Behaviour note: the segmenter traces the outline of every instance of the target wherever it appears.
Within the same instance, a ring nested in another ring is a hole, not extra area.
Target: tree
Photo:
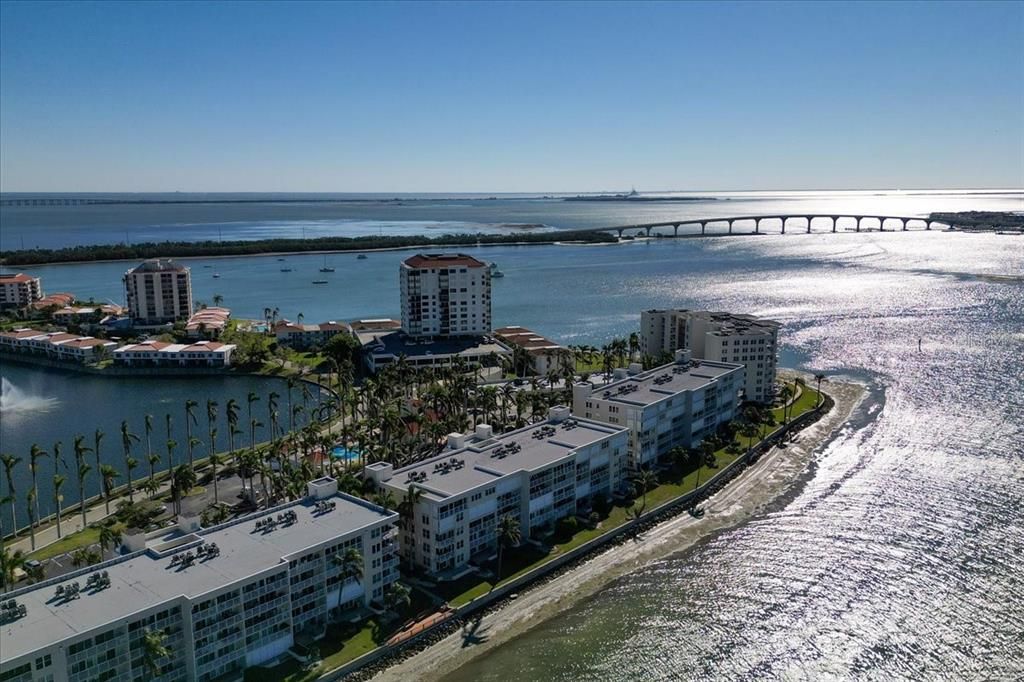
[[[234,465],[237,466],[237,459],[235,447],[235,436],[241,432],[238,428],[239,412],[239,406],[236,400],[232,398],[227,401],[225,413],[228,425],[228,431],[229,449]]]
[[[110,515],[110,502],[113,490],[115,486],[115,482],[119,474],[116,468],[107,464],[100,464],[99,473],[101,478],[105,502],[106,513]]]
[[[102,556],[96,551],[89,548],[82,548],[75,551],[71,554],[72,563],[75,568],[91,565],[99,562],[102,560]]]
[[[350,548],[344,554],[336,553],[331,560],[332,564],[339,569],[339,574],[340,578],[337,608],[340,614],[343,593],[345,584],[351,579],[361,583],[363,576],[364,559],[361,553],[356,548]]]
[[[99,543],[104,552],[112,548],[119,546],[122,540],[122,535],[115,525],[105,523],[99,526]]]
[[[142,641],[143,649],[143,661],[146,667],[154,677],[160,676],[162,669],[161,660],[170,656],[172,652],[166,645],[166,633],[163,629],[155,630],[147,628],[144,632]],[[214,297],[216,302],[217,296]]]
[[[16,570],[24,567],[26,560],[24,552],[20,550],[11,551],[8,547],[0,549],[0,592],[10,591],[14,584]]]
[[[354,364],[358,359],[358,354],[361,350],[361,346],[358,340],[349,334],[345,333],[339,333],[330,338],[323,346],[322,352],[336,363],[339,368],[347,364]]]
[[[177,514],[181,514],[181,499],[191,491],[196,484],[197,480],[194,469],[190,465],[182,464],[175,469],[172,474],[172,493]]]
[[[400,582],[394,582],[384,591],[384,604],[387,609],[396,612],[408,608],[411,604],[410,589]]]
[[[215,307],[219,307],[223,303],[224,297],[219,294],[214,294],[212,298],[213,304]]]
[[[188,457],[188,463],[190,467],[194,467],[194,459],[193,454],[195,442],[192,435],[192,426],[197,424],[197,419],[194,411],[198,404],[195,400],[189,399],[185,403],[185,413],[186,441]]]
[[[386,489],[377,492],[373,497],[373,503],[380,507],[387,509],[393,509],[395,504],[395,500],[394,496],[390,490]]]
[[[78,486],[80,512],[82,516],[82,524],[84,528],[86,524],[86,501],[85,482],[88,475],[92,468],[85,460],[85,455],[93,449],[83,445],[85,436],[79,435],[74,438],[73,449],[76,465],[76,474]]]
[[[35,518],[37,521],[41,519],[40,512],[38,495],[37,478],[38,460],[49,456],[47,452],[43,450],[36,444],[32,444],[30,450],[30,460],[29,464],[32,481],[33,496],[35,501]]]
[[[61,518],[61,504],[63,500],[63,496],[61,490],[66,481],[66,476],[55,474],[53,478],[53,486],[56,515],[57,529],[57,535],[58,539],[62,537]]]
[[[131,463],[136,461],[131,456],[131,452],[132,442],[138,442],[140,437],[130,432],[127,421],[123,419],[120,429],[121,433],[123,453],[126,467],[126,471],[129,499],[133,501],[132,471],[135,467]]]
[[[165,423],[166,443],[168,444],[172,442],[172,417],[170,413],[165,413]],[[168,464],[167,466],[168,470],[173,469],[175,465],[172,458],[173,448],[168,445]]]
[[[645,469],[641,469],[634,478],[634,484],[638,494],[643,498],[637,516],[642,515],[646,507],[646,497],[648,490],[656,486],[658,481],[656,475],[653,471]]]
[[[7,481],[7,497],[9,501],[11,509],[12,532],[15,538],[17,535],[16,502],[16,489],[13,476],[14,469],[23,459],[9,454],[0,454],[0,463],[2,463]]]
[[[821,384],[826,378],[823,373],[817,373],[813,376],[817,384],[817,396],[816,407],[820,406],[823,401],[823,398],[821,394]]]
[[[250,447],[254,450],[256,446],[255,441],[255,429],[257,422],[253,417],[252,412],[252,408],[254,403],[260,400],[259,396],[254,392],[249,392],[247,396],[247,414],[250,427]]]
[[[102,466],[100,450],[101,442],[105,436],[104,432],[97,428],[94,432],[94,441],[93,452],[95,461],[95,465],[94,469],[101,478],[100,483],[101,491],[103,486],[102,473]],[[85,518],[83,515],[83,523],[85,522]],[[109,502],[108,504],[108,514],[109,512]]]
[[[520,524],[518,519],[511,515],[505,515],[499,519],[496,530],[498,549],[498,556],[497,573],[494,585],[496,586],[502,576],[502,567],[504,552],[506,548],[515,546],[520,543],[522,538]]]
[[[150,478],[155,477],[154,468],[155,464],[159,462],[159,456],[154,463],[153,456],[153,451],[151,441],[151,437],[153,429],[153,417],[149,414],[144,414],[144,430],[146,442],[146,448],[147,460],[150,465]]]
[[[398,525],[402,528],[406,530],[413,528],[412,522],[415,512],[415,508],[422,498],[422,490],[416,488],[414,484],[410,484],[407,489],[406,493],[398,507],[399,519]]]
[[[34,551],[36,547],[36,543],[34,531],[35,527],[34,506],[36,494],[35,488],[31,488],[28,492],[26,498],[26,504],[29,520],[29,525],[31,548]]]

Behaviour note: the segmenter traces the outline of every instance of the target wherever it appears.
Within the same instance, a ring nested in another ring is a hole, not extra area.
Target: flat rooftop
[[[486,267],[485,263],[469,255],[458,253],[449,253],[447,254],[417,254],[406,259],[403,264],[411,268],[420,269],[432,269],[457,267],[480,268]]]
[[[195,598],[284,563],[289,556],[377,522],[397,515],[347,495],[337,494],[326,499],[338,502],[335,510],[320,514],[316,512],[316,500],[307,499],[276,507],[231,523],[190,534],[172,530],[156,541],[150,539],[148,548],[130,556],[90,567],[88,571],[50,583],[44,583],[12,598],[28,607],[26,616],[0,626],[0,654],[3,660],[10,660],[54,643],[111,623],[125,620],[134,613],[182,596]],[[211,559],[198,561],[187,568],[171,565],[171,556],[194,548],[199,539],[219,545],[220,555]],[[287,509],[294,510],[298,517],[296,523],[265,532],[255,530],[256,521],[276,515]],[[111,587],[97,592],[83,589],[90,573],[103,570],[108,571]],[[55,600],[56,588],[78,580],[82,590],[80,598],[68,601]],[[172,549],[161,551],[161,544],[186,541]],[[0,595],[5,601],[13,597]]]
[[[601,440],[611,435],[626,431],[623,427],[570,416],[560,423],[546,422],[532,425],[482,440],[467,436],[467,446],[457,449],[447,449],[439,455],[410,466],[395,470],[388,484],[405,490],[412,482],[429,498],[439,500],[464,493],[483,484],[492,483],[507,475],[521,471],[531,471],[553,463],[567,456],[575,450]],[[437,465],[450,464],[453,460],[463,462],[460,467],[438,468]]]
[[[480,336],[463,336],[426,340],[410,337],[399,331],[387,333],[375,332],[377,333],[361,332],[356,334],[360,342],[369,349],[372,354],[377,356],[388,355],[398,356],[403,354],[410,358],[431,355],[443,356],[460,354],[475,355],[494,353],[501,355],[509,353],[509,349],[493,338]]]
[[[649,405],[681,392],[697,390],[718,379],[734,371],[742,371],[744,365],[700,360],[684,364],[672,363],[612,382],[594,390],[593,396],[610,402],[644,406]]]

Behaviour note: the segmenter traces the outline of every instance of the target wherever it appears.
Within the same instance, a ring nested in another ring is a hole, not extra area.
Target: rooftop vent
[[[75,581],[67,585],[59,585],[56,590],[56,598],[65,602],[80,598],[81,595],[79,581]]]
[[[85,587],[87,589],[93,589],[96,593],[110,587],[111,583],[108,572],[105,569],[104,571],[91,574],[86,582]]]
[[[315,511],[319,514],[323,514],[331,512],[335,510],[337,506],[337,501],[319,501],[315,506]]]
[[[0,603],[0,623],[7,623],[27,615],[27,607],[23,604],[18,604],[14,598]]]

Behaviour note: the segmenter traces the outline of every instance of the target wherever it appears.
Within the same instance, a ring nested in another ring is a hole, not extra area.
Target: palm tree
[[[348,581],[353,579],[357,582],[362,582],[363,576],[364,558],[358,549],[350,548],[344,554],[338,553],[332,557],[331,562],[334,566],[339,568],[339,575],[341,579],[339,587],[337,608],[340,614],[342,594],[344,590],[344,586]]]
[[[40,448],[37,444],[32,444],[30,450],[30,460],[29,464],[32,481],[32,487],[35,511],[35,518],[37,521],[41,518],[40,513],[38,496],[37,477],[38,461],[40,458],[47,457],[48,453]]]
[[[398,525],[404,529],[408,530],[413,528],[412,521],[414,517],[416,505],[421,501],[423,492],[413,484],[410,484],[397,510],[400,516]]]
[[[106,514],[110,515],[110,501],[114,487],[115,482],[119,474],[116,468],[107,464],[102,464],[99,468],[99,472],[101,479],[105,500]]]
[[[57,536],[59,540],[62,536],[61,521],[61,504],[63,497],[61,490],[66,481],[66,476],[55,474],[53,478],[54,500],[55,504],[57,528]]]
[[[492,589],[500,582],[502,575],[502,565],[504,552],[506,548],[518,545],[522,539],[520,524],[518,519],[511,515],[505,515],[499,519],[496,529],[498,548],[498,555],[497,574]]]
[[[218,416],[218,402],[208,399],[206,405],[208,425],[208,432],[210,439],[209,453],[212,455],[216,452],[216,435],[217,431],[215,427]]]
[[[36,547],[36,543],[34,531],[35,526],[34,509],[34,505],[36,501],[36,491],[34,487],[28,491],[26,498],[26,502],[29,521],[29,527],[31,542],[31,549],[34,551]]]
[[[154,462],[152,460],[153,452],[151,444],[151,436],[153,428],[153,417],[149,414],[144,414],[144,430],[146,442],[146,447],[147,459],[151,466],[151,478],[155,475],[153,471]]]
[[[213,306],[218,307],[223,303],[224,297],[219,294],[214,294],[212,298]]]
[[[239,408],[237,401],[232,398],[226,404],[226,416],[228,427],[229,452],[230,452],[235,465],[237,465],[237,458],[235,452],[235,435],[241,432],[238,428]]]
[[[181,507],[181,498],[191,491],[195,485],[197,480],[195,472],[190,466],[184,464],[179,466],[172,472],[172,493],[175,505],[176,513],[180,515]]]
[[[94,444],[93,451],[95,462],[95,470],[101,477],[101,490],[102,488],[102,476],[101,472],[102,468],[100,449],[101,443],[105,435],[100,429],[96,429],[94,433]]]
[[[121,424],[121,432],[123,453],[126,466],[127,485],[128,485],[129,500],[133,502],[132,471],[138,463],[131,456],[131,447],[133,441],[140,441],[137,435],[130,432],[127,421],[123,420]]]
[[[142,642],[144,664],[154,677],[158,677],[161,673],[162,667],[160,664],[161,659],[169,657],[172,652],[166,645],[166,634],[164,630],[154,630],[147,628],[144,632]],[[219,297],[215,296],[215,301]]]
[[[212,478],[214,486],[215,503],[219,503],[218,474],[218,466],[222,463],[221,456],[216,452],[211,452],[208,459],[212,470]],[[215,440],[217,431],[215,428],[211,434],[211,438]]]
[[[821,393],[821,384],[826,378],[823,373],[817,373],[813,376],[817,384],[817,396],[816,407],[820,406],[823,400]]]
[[[642,515],[646,507],[646,496],[649,489],[655,487],[658,481],[656,475],[653,471],[645,469],[641,469],[634,478],[634,484],[636,488],[642,496],[642,501],[640,509],[637,513],[637,516]]]
[[[14,468],[23,460],[10,454],[0,454],[0,463],[2,463],[7,481],[7,497],[9,500],[11,508],[12,530],[14,537],[17,537],[16,503],[16,488],[14,482],[13,474]]]
[[[165,421],[166,443],[171,443],[173,438],[172,433],[172,417],[170,413],[165,413]],[[168,447],[168,470],[173,469],[175,465],[172,458],[173,448]]]
[[[103,524],[99,526],[99,544],[104,552],[109,549],[117,547],[122,542],[122,533],[112,524]]]
[[[186,417],[185,421],[186,433],[186,440],[188,456],[188,462],[190,467],[194,466],[193,450],[194,446],[192,432],[191,428],[193,424],[197,424],[197,419],[194,411],[198,404],[195,400],[189,399],[185,401],[185,411]]]
[[[247,414],[250,425],[250,447],[255,450],[255,426],[257,422],[252,415],[252,409],[253,403],[260,401],[259,395],[254,392],[249,392],[247,396]]]
[[[11,552],[7,547],[0,550],[0,592],[8,591],[14,584],[15,574],[18,568],[23,568],[26,561],[26,557],[23,551],[19,550]]]
[[[272,440],[278,436],[278,428],[277,424],[278,416],[278,406],[277,399],[281,397],[278,393],[271,391],[268,396],[268,401],[267,405],[270,427],[270,439]]]
[[[79,435],[74,438],[73,449],[76,465],[76,473],[79,495],[79,503],[83,527],[86,525],[86,500],[85,483],[88,473],[93,469],[85,460],[85,454],[93,450],[84,444],[84,436]]]

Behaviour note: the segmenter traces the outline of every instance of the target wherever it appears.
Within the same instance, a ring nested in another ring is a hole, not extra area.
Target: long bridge
[[[852,221],[853,226],[844,229],[850,231],[891,231],[930,230],[935,226],[949,228],[949,223],[918,217],[859,214],[818,214],[800,213],[799,214],[698,218],[636,224],[575,231],[614,232],[621,239],[631,231],[650,237],[653,230],[660,228],[672,228],[674,237],[679,237],[679,229],[683,226],[700,226],[700,235],[762,234],[762,223],[768,221],[778,221],[782,234],[786,233],[787,227],[807,233],[814,231],[814,221],[825,222],[825,232],[838,232],[840,220]],[[736,223],[750,224],[753,230],[736,231],[745,227]],[[697,236],[697,232],[691,232],[683,236]],[[796,221],[797,225],[789,225],[790,221]],[[714,230],[715,225],[721,226]]]

